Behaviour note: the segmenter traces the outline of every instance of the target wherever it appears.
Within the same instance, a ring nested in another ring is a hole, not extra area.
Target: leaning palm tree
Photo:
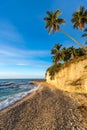
[[[73,13],[72,18],[72,20],[71,20],[73,24],[73,26],[74,28],[83,30],[84,29],[86,24],[87,24],[87,9],[85,10],[86,9],[82,6],[80,6],[80,7],[77,11]]]
[[[62,11],[58,10],[57,11],[53,13],[52,11],[50,12],[51,11],[47,11],[47,15],[49,15],[43,19],[46,21],[46,25],[45,28],[47,29],[48,27],[48,32],[49,34],[52,30],[54,32],[59,31],[63,33],[76,43],[80,46],[84,48],[86,51],[87,49],[87,47],[86,49],[84,45],[83,45],[71,36],[65,32],[65,31],[61,29],[59,25],[61,24],[65,24],[66,23],[64,19],[60,18],[59,19],[59,15],[62,13],[60,12]]]
[[[50,31],[56,32],[54,31],[60,30],[59,24],[65,24],[65,20],[57,17],[62,13],[60,12],[62,11],[58,10],[54,13],[52,11],[48,11],[46,12],[48,16],[49,17],[45,17],[44,19],[46,22],[46,26],[44,27],[48,28],[48,33],[52,32]]]

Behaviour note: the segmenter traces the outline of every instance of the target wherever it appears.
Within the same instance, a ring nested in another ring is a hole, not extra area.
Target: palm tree
[[[82,6],[80,6],[80,7],[77,11],[73,13],[72,18],[72,20],[71,20],[73,24],[73,27],[77,29],[79,28],[79,29],[83,30],[84,29],[86,24],[87,24],[87,9],[85,10],[86,9]]]
[[[76,56],[81,56],[86,55],[86,52],[82,49],[84,48],[77,48],[76,51]]]
[[[72,47],[66,48],[65,47],[62,49],[63,61],[66,62],[70,60],[70,59],[74,59],[75,57],[75,49],[72,45]]]
[[[74,59],[76,56],[75,48],[72,46],[68,48],[70,55],[70,59]]]
[[[80,46],[84,48],[86,51],[87,49],[87,47],[86,49],[84,45],[83,45],[71,36],[64,31],[65,30],[60,29],[60,25],[59,27],[60,24],[65,24],[65,20],[61,18],[58,18],[61,13],[60,9],[59,11],[58,9],[57,11],[53,13],[52,11],[50,12],[51,11],[47,11],[47,15],[49,15],[43,19],[46,21],[46,25],[45,28],[47,29],[48,27],[48,32],[49,34],[52,30],[54,32],[59,31],[63,33],[72,40]]]
[[[62,46],[62,45],[58,43],[59,44],[55,44],[51,51],[51,53],[53,56],[52,57],[54,64],[55,64],[59,63],[62,59],[62,57],[61,50],[60,50]]]
[[[55,32],[56,30],[60,30],[59,24],[65,24],[65,20],[60,18],[56,18],[62,13],[60,12],[62,11],[58,10],[54,13],[52,11],[48,11],[46,12],[48,16],[49,17],[45,17],[44,19],[46,22],[46,26],[44,27],[48,28],[48,33],[52,32],[51,31]]]
[[[62,58],[64,62],[67,62],[70,58],[70,54],[67,48],[64,47],[62,50]]]

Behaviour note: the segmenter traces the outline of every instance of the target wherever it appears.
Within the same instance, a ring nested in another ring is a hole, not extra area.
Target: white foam
[[[9,96],[6,100],[0,102],[0,110],[1,110],[13,104],[17,101],[21,99],[30,93],[35,91],[39,88],[39,84],[37,87],[35,87],[32,89],[26,92],[20,92],[20,93]]]

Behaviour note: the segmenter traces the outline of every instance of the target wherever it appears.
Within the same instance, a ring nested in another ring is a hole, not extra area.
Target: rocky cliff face
[[[47,82],[53,85],[54,85],[60,89],[62,89],[66,91],[79,92],[87,92],[87,55],[83,57],[77,59],[71,63],[71,62],[67,65],[69,66],[65,65],[57,74],[56,72],[53,80],[50,79],[49,72],[47,72],[46,78]]]

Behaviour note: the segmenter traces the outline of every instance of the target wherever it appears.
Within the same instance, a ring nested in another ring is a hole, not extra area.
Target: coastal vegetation
[[[44,18],[45,22],[46,20],[46,24],[45,28],[48,29],[48,33],[50,33],[52,31],[54,33],[57,31],[61,32],[71,39],[73,41],[76,43],[85,50],[87,51],[87,47],[82,44],[79,42],[74,38],[67,33],[65,31],[60,28],[61,23],[62,25],[66,23],[66,22],[63,18],[59,18],[59,16],[62,12],[59,10],[58,10],[54,12],[50,11],[45,12],[47,13],[47,17]],[[77,29],[78,29],[78,28],[82,30],[85,29],[85,25],[87,24],[87,8],[85,11],[85,9],[82,5],[77,11],[73,13],[72,18],[72,20],[71,20],[73,24],[73,27]]]
[[[73,26],[75,29],[79,29],[83,30],[85,27],[87,23],[87,9],[85,10],[86,9],[82,6],[80,6],[80,7],[77,11],[73,13],[72,18],[72,20],[71,20],[73,24]]]
[[[56,44],[55,44],[51,51],[53,62],[55,64],[62,62],[63,63],[73,59],[78,56],[82,56],[86,54],[86,50],[85,52],[83,48],[74,48],[73,46],[66,48],[67,47],[62,48],[62,44],[58,44],[60,43]]]
[[[52,57],[53,65],[47,69],[47,73],[49,71],[50,78],[53,79],[56,72],[57,72],[63,67],[66,65],[67,65],[72,62],[76,60],[80,57],[86,55],[87,55],[86,51],[82,48],[74,48],[73,46],[66,48],[65,46],[63,49],[62,44],[58,44],[60,43],[56,44],[55,44],[51,51]]]
[[[48,33],[51,33],[52,30],[53,34],[57,31],[61,32],[67,36],[69,38],[80,46],[79,48],[75,48],[74,46],[71,46],[67,48],[66,47],[62,47],[62,44],[59,43],[55,44],[51,51],[52,57],[53,65],[46,70],[49,71],[50,78],[53,79],[56,72],[57,72],[68,62],[70,62],[74,60],[75,59],[79,59],[77,58],[85,55],[87,55],[87,45],[86,47],[87,42],[87,40],[85,45],[82,44],[70,35],[60,28],[60,25],[62,25],[66,23],[66,22],[63,18],[59,18],[60,14],[62,13],[61,10],[56,10],[55,12],[49,11],[45,12],[47,13],[47,17],[44,18],[45,22],[46,20],[46,24],[45,28],[48,29]],[[87,23],[87,9],[86,9],[82,6],[80,6],[78,10],[73,13],[72,16],[71,22],[72,22],[74,30],[75,29],[80,29],[82,31],[87,32],[87,27],[86,29]],[[85,33],[81,36],[83,37],[87,37],[87,33]]]

